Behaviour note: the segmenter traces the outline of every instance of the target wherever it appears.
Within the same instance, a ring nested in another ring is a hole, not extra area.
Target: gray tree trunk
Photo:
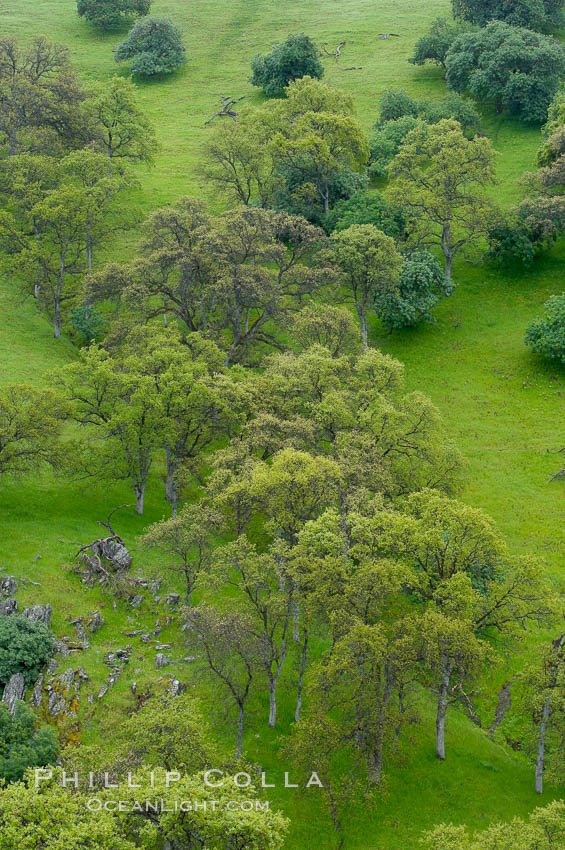
[[[543,780],[545,753],[545,741],[547,729],[547,725],[550,713],[551,699],[549,693],[544,703],[540,722],[538,744],[536,761],[535,780],[535,791],[540,795],[543,791]]]
[[[446,659],[442,657],[442,665],[440,679],[440,684],[437,704],[436,727],[436,755],[440,760],[445,760],[445,721],[448,705],[448,692],[452,667]]]

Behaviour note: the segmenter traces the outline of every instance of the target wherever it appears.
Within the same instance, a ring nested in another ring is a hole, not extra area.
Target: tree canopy
[[[261,87],[268,96],[281,96],[284,90],[289,83],[306,76],[313,78],[321,78],[325,72],[319,57],[319,50],[309,37],[303,33],[298,35],[289,35],[283,43],[276,45],[270,54],[265,55],[257,54],[251,62],[252,74],[251,83],[256,86]]]
[[[171,73],[183,65],[187,60],[180,29],[169,20],[164,18],[150,18],[146,17],[136,22],[125,40],[118,45],[114,54],[115,60],[119,62],[128,59],[132,59],[130,67],[132,74],[138,74],[142,76],[148,76]]]
[[[553,38],[499,21],[493,21],[480,30],[461,35],[451,45],[446,58],[446,76],[449,87],[462,94],[467,92],[481,101],[493,103],[498,113],[506,112],[519,117],[528,123],[541,124],[546,121],[549,106],[565,75],[565,49]]]
[[[143,17],[149,13],[151,0],[77,0],[77,11],[79,16],[83,17],[104,31],[121,26],[125,22],[137,17]]]
[[[482,27],[494,20],[502,21],[516,27],[523,27],[533,30],[545,30],[549,27],[558,26],[562,21],[562,3],[558,0],[520,0],[520,2],[510,2],[506,0],[452,0],[452,5],[454,17],[463,19],[471,23]]]

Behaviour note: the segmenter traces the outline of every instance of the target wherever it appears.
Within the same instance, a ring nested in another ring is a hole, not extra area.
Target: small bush
[[[526,332],[525,341],[534,353],[540,354],[548,359],[558,361],[565,364],[565,293],[551,297],[544,305],[545,313],[543,317],[532,322]]]
[[[254,57],[251,63],[252,73],[251,84],[263,89],[266,95],[275,97],[282,95],[286,87],[289,83],[306,76],[319,79],[324,75],[324,69],[319,57],[319,52],[316,46],[306,34],[289,35],[286,41],[276,46],[271,53],[265,56],[259,54]]]
[[[451,293],[453,287],[436,259],[428,251],[417,251],[404,260],[400,276],[399,286],[397,292],[390,292],[378,297],[375,303],[375,311],[389,329],[394,329],[413,326],[422,321],[433,321],[431,310],[442,298]]]
[[[13,716],[6,705],[0,705],[0,778],[10,782],[20,781],[28,767],[41,767],[54,763],[58,750],[58,742],[55,730],[47,725],[38,727],[38,720],[31,708],[21,701],[17,701]]]
[[[115,52],[115,61],[121,61],[127,59],[133,59],[130,69],[132,73],[148,76],[171,73],[186,62],[186,54],[180,30],[168,19],[145,18],[135,23],[126,40],[119,44]]]
[[[44,624],[32,621],[24,617],[16,615],[0,616],[0,685],[4,686],[14,674],[22,672],[27,686],[31,685],[38,677],[43,667],[52,655],[53,641],[50,633]]]

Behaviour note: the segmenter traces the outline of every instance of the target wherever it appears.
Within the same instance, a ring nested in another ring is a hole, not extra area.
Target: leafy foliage
[[[83,143],[85,130],[80,106],[86,96],[80,85],[76,73],[70,63],[68,48],[51,42],[42,36],[34,38],[24,49],[13,36],[5,36],[0,39],[0,142],[8,155],[26,152],[58,154]]]
[[[462,94],[467,92],[481,101],[492,102],[499,113],[506,111],[521,118],[528,123],[541,124],[546,121],[549,106],[565,75],[565,52],[562,46],[551,37],[495,20],[479,31],[462,34],[453,43],[446,57],[447,79],[449,87]]]
[[[464,826],[442,825],[425,834],[421,844],[424,850],[496,850],[503,847],[507,850],[560,850],[565,840],[565,804],[561,801],[555,801],[542,808],[536,808],[526,821],[521,818],[515,818],[511,823],[498,823],[472,837]]]
[[[543,317],[533,321],[526,333],[525,341],[534,353],[540,354],[549,360],[555,360],[565,363],[565,292],[551,297],[544,305],[545,313]]]
[[[454,40],[462,33],[469,29],[468,25],[451,22],[444,18],[438,18],[432,24],[429,32],[417,40],[413,56],[408,60],[413,65],[424,65],[428,60],[437,63],[445,70],[446,66],[446,55]]]
[[[388,90],[385,94],[381,111],[381,117],[376,123],[370,137],[370,156],[369,173],[374,177],[386,177],[388,173],[388,166],[399,151],[402,143],[408,134],[420,122],[435,124],[444,119],[452,119],[459,122],[465,135],[471,137],[477,133],[480,127],[480,118],[472,101],[453,92],[441,99],[432,101],[424,100],[415,101],[400,96],[406,94],[400,90]],[[393,94],[398,100],[398,106],[394,111],[395,115],[405,108],[407,112],[394,118],[384,120],[382,116],[390,114],[392,110],[387,107]]]
[[[491,228],[493,209],[484,192],[485,187],[494,181],[494,167],[495,155],[490,141],[485,138],[465,139],[458,122],[444,120],[432,125],[420,125],[409,133],[390,167],[390,175],[393,180],[390,195],[393,201],[402,206],[407,218],[410,238],[415,245],[437,245],[444,254],[446,275],[450,279],[452,260],[460,251],[477,243]]]
[[[58,750],[57,734],[51,726],[38,726],[38,720],[31,708],[21,701],[17,701],[13,716],[7,706],[0,704],[0,778],[9,782],[20,781],[28,767],[40,767],[54,763]]]
[[[115,50],[115,60],[120,61],[133,58],[130,68],[132,73],[147,76],[171,73],[183,65],[187,60],[180,30],[170,20],[163,18],[146,18],[136,22],[125,41],[121,42]]]
[[[324,228],[328,233],[341,231],[355,224],[372,224],[387,235],[399,240],[404,236],[405,222],[401,209],[390,204],[384,195],[376,191],[355,193],[351,198],[339,200],[324,221]]]
[[[433,321],[431,310],[441,299],[453,291],[453,287],[448,280],[436,259],[427,251],[416,251],[404,260],[399,279],[398,290],[378,296],[375,301],[375,311],[387,327],[393,329],[413,326],[421,321]]]
[[[149,13],[151,0],[77,0],[77,13],[104,31],[117,27],[137,16],[142,17]]]
[[[519,2],[508,2],[508,0],[452,0],[453,13],[455,18],[460,18],[482,27],[494,20],[502,21],[513,26],[522,27],[534,30],[544,30],[549,27],[559,25],[562,21],[562,5],[560,0],[519,0]]]
[[[82,305],[71,310],[70,315],[70,323],[72,328],[79,336],[83,345],[89,345],[92,341],[96,342],[100,339],[107,327],[107,323],[103,315],[94,308],[86,305]]]
[[[319,57],[319,50],[306,34],[289,35],[283,43],[277,45],[270,54],[264,55],[257,54],[251,62],[252,73],[251,83],[256,86],[261,87],[268,96],[281,96],[286,86],[290,83],[306,76],[319,79],[324,75],[324,69]]]
[[[0,617],[0,684],[5,685],[13,674],[22,673],[27,686],[31,685],[37,678],[43,667],[50,658],[53,647],[53,640],[47,628],[43,623],[31,621],[25,617],[14,615]]]
[[[63,450],[59,440],[62,428],[68,412],[67,406],[61,398],[51,390],[40,390],[26,385],[10,384],[0,390],[0,474],[20,474],[31,471],[38,471],[45,464],[56,467],[61,465],[63,460]]]

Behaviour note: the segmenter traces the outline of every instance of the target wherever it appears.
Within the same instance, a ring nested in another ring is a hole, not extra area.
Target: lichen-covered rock
[[[172,696],[177,696],[183,693],[187,690],[187,685],[181,682],[177,679],[172,679],[168,691]]]
[[[13,596],[18,589],[19,585],[18,581],[12,576],[9,576],[0,578],[0,596],[4,597]]]
[[[33,606],[24,608],[22,615],[33,622],[41,622],[48,628],[50,627],[52,612],[52,608],[50,604],[37,604]]]
[[[9,709],[12,714],[14,713],[17,700],[22,700],[24,697],[26,688],[25,685],[25,680],[22,673],[16,673],[11,676],[4,688],[2,699],[2,703],[8,706]]]
[[[155,668],[160,669],[169,664],[170,664],[170,660],[166,655],[162,653],[158,653],[155,658]]]
[[[180,598],[180,594],[176,593],[172,593],[166,596],[166,603],[171,607],[175,607],[179,604]]]
[[[132,557],[126,547],[121,542],[109,540],[111,541],[104,541],[103,554],[107,561],[116,569],[129,569],[132,562]]]
[[[86,627],[90,632],[94,633],[101,629],[105,622],[104,617],[97,611],[92,611],[88,616],[86,623]]]
[[[35,684],[31,695],[29,699],[30,705],[34,708],[39,709],[41,705],[43,697],[43,685],[44,677],[41,673]]]
[[[8,598],[0,601],[0,616],[4,615],[8,616],[18,613],[18,603],[16,599],[12,598]]]

